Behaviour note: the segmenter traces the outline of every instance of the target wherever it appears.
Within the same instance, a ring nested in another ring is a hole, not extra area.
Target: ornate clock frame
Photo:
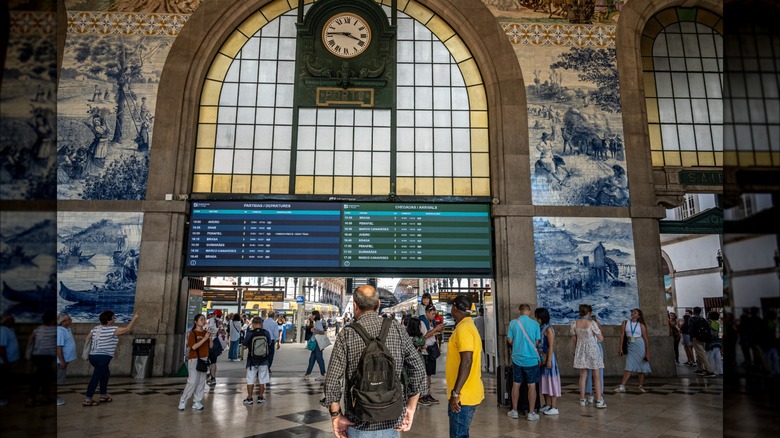
[[[297,107],[326,107],[393,108],[395,102],[396,66],[396,0],[392,2],[392,16],[389,21],[382,7],[372,0],[321,0],[315,2],[304,16],[303,1],[299,2],[298,10],[295,102]],[[352,57],[337,56],[325,47],[323,28],[335,15],[349,13],[359,16],[371,28],[371,39],[364,51]]]

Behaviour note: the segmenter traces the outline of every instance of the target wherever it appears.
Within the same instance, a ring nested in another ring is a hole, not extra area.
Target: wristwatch
[[[331,418],[333,418],[337,417],[342,414],[341,410],[340,409],[336,411],[329,411]]]
[[[454,390],[452,390],[451,393],[451,397],[460,397],[460,394],[458,393]]]

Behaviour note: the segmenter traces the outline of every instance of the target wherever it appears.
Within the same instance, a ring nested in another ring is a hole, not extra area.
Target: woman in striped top
[[[113,357],[118,341],[118,336],[129,332],[139,316],[138,313],[134,314],[130,323],[123,327],[114,326],[115,316],[113,311],[107,310],[100,314],[99,319],[101,324],[94,327],[88,335],[85,342],[92,342],[88,361],[95,369],[89,382],[83,406],[95,406],[102,402],[111,402],[112,398],[108,395],[107,388],[108,380],[110,376],[109,365]],[[100,397],[99,402],[92,399],[99,383],[100,389]]]

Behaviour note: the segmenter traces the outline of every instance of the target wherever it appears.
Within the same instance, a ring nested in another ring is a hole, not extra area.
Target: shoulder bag
[[[208,372],[210,364],[208,358],[204,359],[201,359],[199,351],[199,348],[195,349],[197,357],[196,370],[199,372]],[[197,341],[197,337],[194,332],[194,330],[193,329],[192,334],[195,339],[195,341]]]
[[[623,355],[627,355],[628,353],[628,337],[626,333],[626,327],[627,321],[624,321],[622,325],[623,337],[621,348]]]
[[[523,326],[520,320],[520,318],[517,319],[518,324],[524,335],[526,339],[531,345],[534,350],[537,351],[538,359],[538,366],[544,366],[545,364],[545,359],[540,355],[538,353],[537,347],[530,338]]]
[[[100,335],[100,326],[96,326],[92,331],[92,335],[91,339],[85,341],[82,351],[82,360],[88,360],[94,345],[96,347],[97,339]],[[97,331],[97,333],[94,332]]]

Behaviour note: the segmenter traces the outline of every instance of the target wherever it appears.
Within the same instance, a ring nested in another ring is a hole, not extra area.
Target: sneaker
[[[262,404],[267,400],[263,397],[261,396],[257,398],[257,404]]]
[[[527,421],[536,421],[540,419],[540,417],[538,413],[532,412],[526,416]]]
[[[590,395],[592,396],[588,396],[586,400],[587,400],[587,404],[593,404],[595,403],[595,399],[594,396]]]
[[[428,401],[432,404],[439,404],[439,400],[434,398],[434,397],[429,394],[426,396]]]
[[[584,407],[585,405],[586,407],[587,401],[586,399],[585,399],[580,399],[579,402],[580,406]]]
[[[647,393],[647,390],[641,385],[639,385],[638,388],[639,392],[642,393]]]
[[[418,404],[421,405],[426,406],[430,406],[431,404],[431,403],[428,399],[424,397],[420,397],[418,400]]]
[[[184,411],[186,407],[186,402],[180,402],[178,405],[178,410],[180,411]]]
[[[245,405],[252,405],[254,403],[252,398],[250,396],[243,401],[244,406]]]
[[[625,393],[626,391],[625,387],[624,385],[620,385],[616,388],[615,388],[614,392],[619,393]]]
[[[326,375],[321,375],[317,377],[313,380],[318,381],[324,381],[326,379]]]
[[[694,374],[702,376],[701,375],[707,374],[706,371],[702,370],[697,370],[693,372],[695,373]]]
[[[200,401],[197,401],[193,403],[192,408],[194,410],[203,410],[204,408]]]
[[[303,377],[304,380],[309,380],[311,377],[311,375],[309,374],[304,374]]]
[[[603,400],[599,400],[596,404],[596,408],[601,409],[603,409],[607,407],[607,406],[604,400],[602,399]]]
[[[713,373],[706,373],[702,375],[701,376],[701,377],[708,378],[712,378],[717,377],[717,374]]]
[[[214,378],[208,381],[207,380],[207,385],[214,387],[216,384],[216,379]]]
[[[559,413],[559,411],[557,408],[551,407],[543,413],[546,415],[552,416],[560,414]]]
[[[58,396],[57,397],[56,402],[57,406],[61,406],[65,404],[65,400]]]
[[[518,419],[519,417],[517,410],[510,410],[507,414],[507,416],[514,419]]]
[[[548,410],[552,408],[551,406],[545,404],[537,411],[540,413],[544,413]]]

